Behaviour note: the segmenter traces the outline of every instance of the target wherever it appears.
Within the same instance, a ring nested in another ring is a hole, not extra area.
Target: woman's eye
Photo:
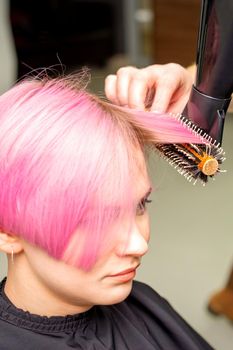
[[[136,215],[139,216],[143,215],[144,214],[146,210],[146,206],[147,204],[152,202],[152,200],[150,200],[146,198],[147,199],[142,199],[139,203],[136,210]]]

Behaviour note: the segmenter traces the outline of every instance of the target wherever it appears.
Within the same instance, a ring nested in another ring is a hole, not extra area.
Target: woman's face
[[[90,270],[86,271],[56,260],[47,255],[44,251],[22,240],[24,250],[22,258],[24,269],[23,273],[28,286],[32,285],[32,289],[36,291],[42,295],[44,292],[51,297],[51,301],[58,305],[59,303],[64,306],[64,314],[75,312],[85,311],[93,305],[102,304],[112,304],[120,302],[126,298],[131,291],[132,281],[136,273],[136,269],[139,265],[142,257],[148,250],[149,232],[149,222],[148,215],[145,204],[150,192],[151,186],[148,176],[144,158],[140,152],[139,156],[139,168],[137,178],[135,182],[135,195],[138,205],[131,230],[129,234],[124,228],[124,223],[121,227],[122,231],[108,247]],[[74,235],[74,239],[78,239],[78,235]]]

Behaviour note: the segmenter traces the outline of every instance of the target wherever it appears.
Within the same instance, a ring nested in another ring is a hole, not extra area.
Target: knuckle
[[[114,80],[116,76],[112,74],[111,74],[107,76],[106,76],[105,80],[105,84],[107,84],[113,81],[113,78]]]
[[[164,72],[157,80],[156,85],[162,89],[168,90],[166,89],[172,89],[176,84],[177,86],[177,78],[173,75],[175,74],[171,74],[171,72]]]
[[[179,71],[184,69],[180,64],[176,63],[168,63],[166,66],[171,69],[174,69],[174,71]]]
[[[134,73],[134,75],[132,77],[132,84],[141,84],[145,83],[144,84],[148,82],[149,78],[148,72],[142,69]]]
[[[132,73],[135,68],[131,66],[124,66],[126,67],[122,67],[118,69],[116,74],[118,75],[116,76],[128,75]]]

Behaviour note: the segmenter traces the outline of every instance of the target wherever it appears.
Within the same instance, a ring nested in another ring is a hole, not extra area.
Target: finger
[[[147,110],[151,110],[151,107],[154,100],[155,94],[155,85],[152,86],[152,87],[147,90],[147,92],[144,103],[146,111]]]
[[[169,84],[169,82],[162,82],[158,81],[156,85],[155,92],[155,94],[153,102],[151,106],[151,110],[153,111],[166,112],[168,109],[174,92],[176,88],[176,85]]]
[[[128,95],[129,107],[138,109],[143,110],[148,107],[151,102],[152,99],[154,94],[154,89],[153,91],[155,80],[154,82],[154,77],[151,77],[148,70],[144,69],[146,70],[140,70],[131,80],[129,86]]]
[[[190,95],[192,84],[192,79],[189,80],[189,76],[187,77],[183,77],[185,78],[181,81],[181,85],[178,88],[173,95],[171,99],[170,104],[168,108],[168,111],[174,113],[181,113],[184,109]]]
[[[117,96],[116,90],[117,76],[115,75],[108,75],[105,80],[105,94],[108,99],[112,102],[119,105],[119,102]]]
[[[190,88],[189,79],[189,75],[185,69],[179,65],[174,63],[170,63],[165,65],[157,65],[151,66],[151,76],[154,80],[156,84],[156,91],[153,103],[152,104],[151,109],[163,112],[168,111],[170,107],[174,102],[178,101],[178,99],[183,97]]]
[[[182,114],[183,111],[188,101],[189,95],[189,93],[187,93],[187,94],[177,99],[176,99],[172,102],[170,104],[167,110],[167,112],[175,114]]]
[[[123,106],[128,106],[129,104],[129,87],[132,77],[137,69],[136,69],[132,67],[122,67],[124,68],[120,68],[117,72],[116,89],[117,100],[118,99],[120,105]]]

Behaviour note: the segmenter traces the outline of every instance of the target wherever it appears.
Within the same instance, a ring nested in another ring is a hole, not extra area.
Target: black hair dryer
[[[231,95],[233,91],[233,0],[202,0],[202,5],[199,30],[196,61],[197,67],[196,81],[193,87],[187,104],[184,110],[183,114],[201,128],[215,140],[221,144],[222,140],[225,116],[231,99]]]

